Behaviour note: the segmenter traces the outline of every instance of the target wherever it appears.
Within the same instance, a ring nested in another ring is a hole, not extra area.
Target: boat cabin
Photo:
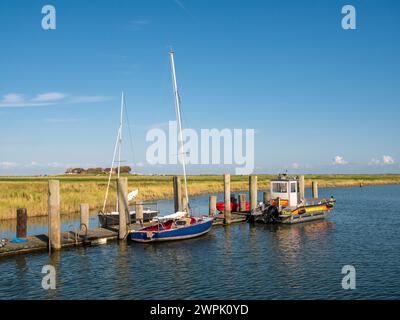
[[[278,178],[271,181],[271,188],[270,192],[273,205],[275,203],[276,199],[280,198],[280,205],[291,207],[296,207],[299,202],[298,187],[299,189],[298,182],[298,177],[290,177],[284,174],[278,176]]]

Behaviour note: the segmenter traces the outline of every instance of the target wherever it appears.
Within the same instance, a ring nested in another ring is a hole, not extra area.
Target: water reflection
[[[47,229],[48,219],[47,215],[42,217],[32,217],[28,218],[28,235],[47,234]],[[0,220],[0,237],[10,239],[15,237],[16,231],[16,226],[17,222],[16,219],[9,219],[7,220]],[[80,215],[75,213],[71,214],[61,214],[62,231],[67,231],[68,229],[75,228],[79,227],[79,223]],[[92,213],[90,220],[90,227],[97,227],[98,225],[96,213]]]
[[[187,241],[144,245],[135,243],[111,242],[106,245],[63,250],[55,255],[37,254],[0,259],[0,269],[5,271],[0,278],[0,296],[9,299],[43,299],[180,299],[279,299],[334,299],[371,298],[398,299],[400,283],[396,250],[400,245],[397,228],[400,224],[400,216],[396,210],[400,205],[400,185],[375,188],[334,189],[339,205],[329,219],[290,226],[235,224],[225,227],[215,227],[208,235]],[[57,266],[57,292],[46,292],[41,287],[41,267],[49,263]],[[346,264],[354,264],[357,268],[357,291],[344,291],[341,287],[341,267]],[[382,224],[381,216],[375,214],[374,209],[387,201],[389,194],[393,205],[384,212],[391,217],[391,224]],[[205,211],[208,206],[208,197],[196,199]],[[330,196],[332,190],[321,190],[321,196]],[[165,208],[170,210],[174,204],[165,202]]]
[[[53,266],[55,268],[56,276],[56,290],[51,290],[53,289],[45,290],[42,288],[46,293],[47,297],[45,298],[53,300],[58,299],[58,292],[63,290],[64,285],[63,276],[62,271],[63,273],[63,269],[60,268],[61,260],[61,251],[57,251],[53,250],[48,256],[47,263],[45,264]],[[41,274],[42,278],[43,277],[47,274]]]

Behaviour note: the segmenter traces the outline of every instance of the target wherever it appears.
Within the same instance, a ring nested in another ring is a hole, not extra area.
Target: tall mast
[[[107,186],[106,193],[103,205],[103,213],[104,213],[106,206],[109,191],[111,180],[113,170],[115,162],[116,155],[118,150],[118,158],[119,156],[118,165],[118,178],[120,174],[120,172],[121,152],[122,136],[123,114],[123,109],[125,101],[124,100],[124,93],[122,92],[121,108],[120,125],[118,131],[114,149],[113,157],[109,174]],[[118,213],[118,202],[117,200],[116,206],[116,210]]]
[[[120,115],[120,119],[119,136],[119,140],[118,145],[119,143],[118,150],[119,148],[118,161],[118,179],[120,176],[120,170],[121,158],[122,140],[123,119],[124,104],[125,104],[124,92],[122,90],[121,104]]]
[[[189,204],[188,191],[187,187],[186,166],[186,162],[183,145],[183,138],[181,116],[180,105],[180,101],[178,89],[177,85],[175,68],[174,59],[174,53],[171,49],[170,53],[171,73],[172,73],[173,87],[175,102],[175,109],[179,130],[180,149],[179,153],[181,157],[182,167],[183,167],[184,183],[184,188],[186,201],[188,208],[187,207],[188,211],[190,207]]]
[[[118,138],[118,159],[117,176],[118,180],[120,177],[120,172],[121,160],[122,140],[123,119],[124,104],[125,102],[124,96],[124,92],[122,91],[121,101],[120,114],[120,122]],[[119,203],[117,198],[116,207],[116,212],[120,211],[119,210]]]

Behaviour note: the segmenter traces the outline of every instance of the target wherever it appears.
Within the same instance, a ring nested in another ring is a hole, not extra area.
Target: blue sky
[[[134,150],[126,142],[124,159],[135,164],[135,171],[146,173],[179,173],[178,166],[150,166],[144,157],[149,143],[144,139],[149,128],[162,127],[175,118],[168,58],[169,47],[174,48],[185,126],[198,130],[202,128],[255,128],[255,173],[274,173],[286,169],[294,173],[400,173],[399,119],[400,115],[400,3],[396,1],[364,1],[258,0],[246,1],[154,0],[76,1],[1,0],[0,8],[0,175],[60,173],[70,166],[109,166],[118,123],[120,91],[125,90]],[[41,8],[48,3],[54,5],[57,11],[57,30],[44,31],[41,27]],[[348,3],[357,9],[357,30],[341,29],[341,8]],[[189,169],[190,173],[209,173],[230,171],[222,166],[197,166]]]

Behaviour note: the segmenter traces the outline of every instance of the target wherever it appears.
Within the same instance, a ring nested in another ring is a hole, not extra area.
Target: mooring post
[[[242,212],[246,212],[247,206],[246,199],[246,195],[244,194],[239,194],[239,211]]]
[[[128,179],[125,177],[121,178],[117,178],[117,195],[118,199],[119,219],[119,239],[121,240],[125,239],[128,231],[127,228],[127,212],[129,211],[128,204]]]
[[[135,222],[136,224],[140,224],[142,223],[144,218],[143,213],[143,202],[141,200],[137,200],[135,206]]]
[[[313,198],[318,198],[318,181],[312,181],[312,194]]]
[[[216,209],[217,197],[213,195],[209,197],[209,216],[211,217],[215,216],[216,213]]]
[[[89,210],[89,204],[80,204],[80,228],[81,232],[85,232],[88,231],[89,227],[89,217],[90,219]]]
[[[230,195],[231,197],[230,190],[230,176],[229,174],[225,174],[224,177],[224,224],[228,224],[227,225],[231,224],[231,202]]]
[[[301,175],[299,178],[299,187],[298,185],[299,191],[299,199],[300,197],[299,201],[301,201],[305,199],[305,180],[304,175]]]
[[[270,201],[270,199],[269,192],[264,192],[263,195],[263,201],[265,205],[268,205]]]
[[[60,195],[59,190],[60,186],[58,180],[49,180],[48,185],[48,219],[49,217],[48,226],[49,244],[49,248],[56,250],[61,249],[61,244],[60,221]]]
[[[181,182],[178,176],[174,176],[173,179],[173,184],[174,198],[174,202],[175,212],[181,212],[183,204],[182,203],[182,193]]]
[[[18,209],[17,210],[17,217],[16,236],[18,238],[26,238],[27,236],[27,209],[25,208],[20,208]]]
[[[257,176],[251,175],[249,178],[249,187],[250,205],[250,209],[251,211],[255,209],[257,206]]]

